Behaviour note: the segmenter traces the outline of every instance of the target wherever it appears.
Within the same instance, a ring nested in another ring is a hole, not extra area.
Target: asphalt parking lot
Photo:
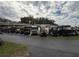
[[[3,33],[5,34],[0,34],[0,39],[1,37],[4,41],[8,41],[18,43],[23,44],[27,46],[28,46],[30,53],[30,57],[77,57],[75,56],[79,57],[79,40],[53,40],[52,38],[46,37],[34,36],[24,35],[18,34],[14,34],[8,33],[10,34]]]

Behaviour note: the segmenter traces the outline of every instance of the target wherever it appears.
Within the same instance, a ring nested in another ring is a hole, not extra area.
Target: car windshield
[[[32,29],[38,29],[38,27],[32,27]]]
[[[71,27],[63,27],[63,29],[71,29]]]

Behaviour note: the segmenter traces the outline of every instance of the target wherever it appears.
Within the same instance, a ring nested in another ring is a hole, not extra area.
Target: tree
[[[28,16],[30,17],[25,17],[21,18],[21,23],[25,23],[29,24],[29,22],[30,20],[32,25],[33,22],[32,22],[34,18],[32,17],[34,16]]]
[[[25,17],[21,18],[21,21],[19,22],[24,23],[30,24],[28,23],[33,24],[53,24],[51,25],[55,24],[55,21],[54,20],[50,20],[47,18],[42,17],[36,18],[32,17],[34,16],[28,16],[30,17]]]
[[[0,22],[13,22],[10,20],[5,18],[1,18],[0,16]]]

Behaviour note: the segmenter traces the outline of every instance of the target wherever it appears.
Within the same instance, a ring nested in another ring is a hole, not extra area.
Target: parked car
[[[62,25],[64,26],[59,26],[59,34],[62,35],[69,35],[67,36],[72,35],[78,35],[77,30],[73,27],[72,27],[69,25]]]
[[[40,31],[39,35],[42,36],[47,36],[49,33],[49,27],[46,25],[41,25],[40,27]]]
[[[0,34],[3,34],[2,28],[0,28]]]
[[[30,27],[23,27],[25,28],[21,28],[21,30],[20,34],[22,34],[29,35],[30,33]]]
[[[21,31],[21,29],[20,28],[16,28],[15,32],[18,33],[22,32]]]
[[[13,26],[9,27],[6,27],[5,32],[8,33],[15,33],[16,29],[16,27],[11,27]]]
[[[58,36],[59,34],[59,30],[58,26],[54,26],[50,28],[52,29],[49,30],[49,34],[54,36]]]
[[[31,35],[38,35],[38,26],[31,26]]]

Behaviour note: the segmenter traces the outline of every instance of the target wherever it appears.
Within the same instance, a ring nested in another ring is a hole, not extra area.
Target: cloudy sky
[[[55,20],[57,24],[62,25],[63,24],[78,25],[79,27],[79,1],[0,1],[0,17],[4,17],[14,21],[19,21],[20,19],[20,17],[25,17],[31,15],[33,15],[35,17],[46,17],[50,19],[54,19]]]

